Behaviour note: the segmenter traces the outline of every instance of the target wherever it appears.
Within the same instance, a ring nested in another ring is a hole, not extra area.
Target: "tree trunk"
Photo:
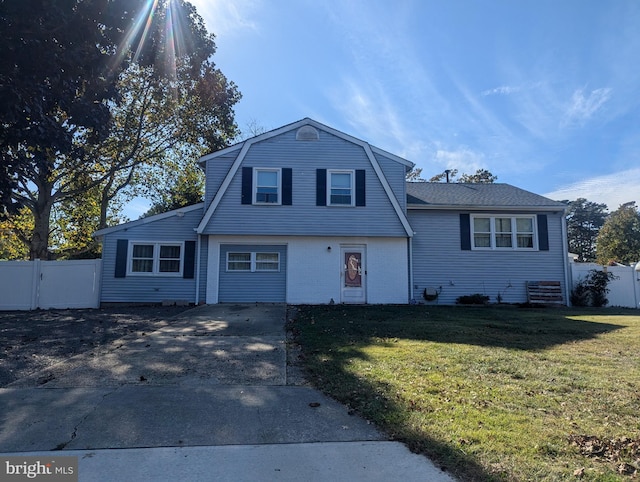
[[[49,246],[50,220],[52,205],[52,199],[50,193],[42,191],[46,190],[41,188],[37,200],[31,208],[34,219],[34,227],[29,248],[29,254],[30,260],[38,259],[45,260],[50,260]]]
[[[98,230],[103,229],[107,227],[107,217],[109,205],[110,203],[117,194],[124,186],[122,185],[113,192],[112,191],[115,179],[116,173],[112,171],[110,175],[107,177],[104,185],[100,185],[100,217],[98,226]],[[132,169],[127,181],[127,186],[130,180],[133,170]]]

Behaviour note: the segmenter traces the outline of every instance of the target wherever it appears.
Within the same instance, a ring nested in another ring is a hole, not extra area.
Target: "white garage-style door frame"
[[[287,245],[235,244],[221,244],[219,254],[219,268],[218,301],[224,303],[229,302],[250,303],[256,302],[285,303],[286,301]]]
[[[234,300],[269,302],[280,300],[290,304],[320,304],[341,303],[397,304],[408,303],[409,298],[408,273],[408,251],[406,238],[349,237],[271,236],[246,237],[225,235],[221,236],[209,236],[206,281],[206,303],[212,304]],[[258,252],[271,253],[281,249],[279,257],[279,274],[267,279],[268,273],[258,273],[264,269],[273,268],[274,256],[258,256]],[[352,265],[345,268],[347,252],[352,254]],[[349,286],[345,285],[345,279],[349,279]],[[255,275],[265,275],[262,280]],[[271,292],[268,296],[267,281]],[[232,279],[230,275],[240,275]]]

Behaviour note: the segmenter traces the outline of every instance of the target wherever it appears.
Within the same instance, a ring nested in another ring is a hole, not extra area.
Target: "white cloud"
[[[345,79],[339,89],[335,89],[330,95],[333,105],[341,114],[349,125],[356,131],[352,133],[379,147],[403,155],[400,151],[415,143],[410,131],[404,123],[403,119],[393,100],[389,98],[383,85],[376,81],[367,79],[360,83],[353,79]]]
[[[362,85],[353,79],[345,79],[339,89],[335,89],[331,94],[333,104],[336,109],[341,112],[348,124],[352,126],[366,138],[370,140],[377,139],[384,134],[387,129],[384,125],[386,121],[380,113],[381,100],[371,93],[373,88],[369,85]]]
[[[571,101],[566,110],[564,124],[578,123],[582,123],[590,119],[611,97],[612,88],[600,88],[592,91],[587,95],[585,95],[584,89],[577,89],[573,94]]]
[[[496,95],[500,94],[501,95],[506,95],[521,91],[521,87],[511,86],[504,85],[506,86],[501,86],[481,92],[481,95],[485,96]]]
[[[617,209],[620,205],[630,201],[635,201],[640,205],[640,168],[635,168],[603,176],[589,178],[582,181],[564,186],[552,192],[545,194],[546,197],[557,200],[574,200],[581,197],[593,202],[601,203],[605,203],[608,207],[610,211]]]
[[[520,83],[516,83],[516,85],[503,85],[490,89],[485,90],[481,92],[481,96],[502,95],[507,95],[522,92],[532,91],[538,89],[544,85],[544,83],[540,81],[535,82],[529,81],[524,81]]]

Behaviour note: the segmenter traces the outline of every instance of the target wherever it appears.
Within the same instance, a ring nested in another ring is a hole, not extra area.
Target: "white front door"
[[[366,253],[365,246],[350,246],[341,248],[341,262],[342,266],[341,273],[341,293],[343,303],[366,303]]]

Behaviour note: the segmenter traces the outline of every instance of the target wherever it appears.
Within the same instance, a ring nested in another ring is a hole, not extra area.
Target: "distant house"
[[[563,204],[505,184],[464,184],[406,183],[405,178],[413,163],[308,118],[200,158],[206,176],[206,191],[203,203],[97,231],[103,242],[102,302],[158,302],[178,299],[192,303],[255,302],[285,302],[295,304],[350,303],[406,303],[423,300],[424,289],[438,293],[437,303],[453,303],[459,295],[482,293],[505,302],[526,302],[526,280],[559,280],[566,300],[567,267]]]

